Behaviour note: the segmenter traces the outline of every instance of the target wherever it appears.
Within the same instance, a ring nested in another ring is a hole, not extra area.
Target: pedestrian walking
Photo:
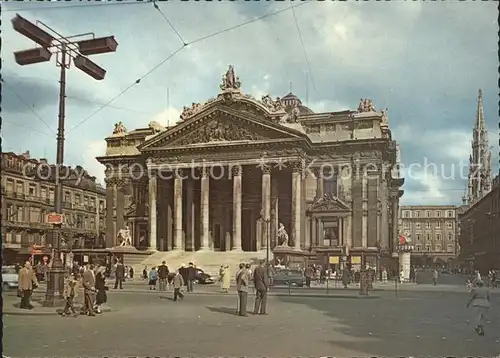
[[[73,274],[69,274],[66,279],[64,291],[63,295],[65,299],[65,306],[62,313],[62,316],[66,316],[71,313],[75,316],[77,316],[77,313],[74,307],[74,301],[78,294],[79,287],[78,282],[75,278]]]
[[[305,273],[306,287],[309,288],[311,287],[311,281],[314,276],[314,269],[311,264],[306,268]]]
[[[143,280],[147,280],[148,278],[148,269],[146,265],[142,272],[142,276]]]
[[[26,261],[23,268],[20,269],[18,275],[18,294],[21,298],[20,307],[22,309],[33,309],[34,307],[30,301],[33,290],[38,287],[38,283],[35,272],[32,267],[29,261]]]
[[[438,275],[439,275],[437,270],[435,268],[433,271],[433,285],[436,286],[438,282]]]
[[[182,294],[181,289],[184,285],[184,280],[182,276],[177,269],[175,277],[173,279],[174,295],[173,300],[176,301],[179,297],[182,301],[184,299],[184,295]]]
[[[267,293],[269,285],[268,284],[268,278],[266,270],[264,266],[264,261],[261,261],[259,266],[254,270],[254,284],[256,292],[255,302],[254,309],[254,314],[267,315],[266,309],[267,307]]]
[[[148,282],[150,291],[151,290],[155,290],[158,277],[158,273],[156,269],[156,267],[153,267],[149,273],[149,282]]]
[[[95,275],[93,270],[90,268],[83,272],[82,283],[84,290],[84,314],[91,316],[95,316],[93,306],[95,290]]]
[[[163,291],[167,290],[168,284],[168,280],[169,270],[167,264],[166,266],[166,261],[163,261],[161,265],[158,268],[159,289],[159,290]]]
[[[485,316],[487,316],[491,303],[490,293],[488,288],[484,286],[484,281],[476,281],[475,283],[476,287],[472,289],[468,303],[466,305],[467,308],[471,306],[471,304],[474,309],[475,321],[475,332],[479,335],[484,335],[484,324]]]
[[[237,315],[246,317],[248,316],[247,311],[247,303],[248,289],[249,279],[248,272],[245,268],[245,264],[240,264],[237,272],[236,281],[236,286],[238,294],[237,309]]]
[[[187,284],[187,292],[193,292],[193,288],[195,279],[196,279],[196,269],[194,266],[193,262],[189,262],[189,265],[187,269],[186,268]]]
[[[105,282],[105,267],[100,267],[97,272],[96,277],[95,287],[96,289],[96,312],[100,314],[101,312],[102,314],[102,305],[107,302],[107,294],[106,292],[108,289]]]
[[[118,287],[121,289],[123,289],[123,283],[125,276],[125,268],[122,262],[120,261],[118,261],[116,265],[115,274],[115,282],[114,289],[117,289]]]

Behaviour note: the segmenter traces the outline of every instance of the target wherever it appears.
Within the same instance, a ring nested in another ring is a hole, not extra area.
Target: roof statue
[[[239,90],[241,86],[241,81],[240,83],[239,77],[235,76],[234,68],[233,65],[229,65],[228,69],[225,74],[222,78],[222,82],[220,85],[220,89],[224,91]]]
[[[199,103],[195,103],[193,102],[191,106],[191,107],[184,106],[183,109],[182,113],[180,114],[180,118],[181,120],[185,120],[190,117],[194,115],[199,112],[199,110],[204,106]]]
[[[358,112],[360,113],[369,112],[373,112],[375,111],[375,107],[373,104],[372,100],[367,98],[362,98],[358,107]]]
[[[148,127],[152,130],[154,134],[162,132],[166,130],[166,127],[155,121],[152,121],[148,123]]]
[[[127,129],[126,128],[120,120],[118,123],[115,123],[113,133],[113,135],[123,135],[127,133]]]
[[[263,96],[262,95],[261,101],[268,109],[271,112],[275,112],[284,111],[284,107],[282,102],[280,98],[278,96],[274,101],[268,93],[267,95]]]

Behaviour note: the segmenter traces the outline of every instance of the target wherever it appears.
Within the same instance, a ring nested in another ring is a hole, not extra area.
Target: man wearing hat
[[[161,291],[165,291],[168,287],[168,280],[169,270],[167,264],[166,266],[166,261],[162,261],[162,263],[158,268],[159,288]]]

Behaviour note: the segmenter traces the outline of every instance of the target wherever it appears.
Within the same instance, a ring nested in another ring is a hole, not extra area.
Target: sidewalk
[[[31,310],[25,309],[19,309],[20,299],[15,292],[5,292],[3,295],[3,314],[8,316],[8,315],[31,316],[58,316],[57,308],[62,309],[59,307],[45,307],[42,305],[44,297],[44,294],[40,293],[32,295],[31,304],[35,307]]]

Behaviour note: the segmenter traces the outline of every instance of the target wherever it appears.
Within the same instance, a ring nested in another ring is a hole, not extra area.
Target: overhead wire
[[[229,27],[223,30],[217,31],[211,34],[199,38],[187,43],[183,40],[183,45],[165,58],[147,72],[133,83],[120,92],[115,96],[101,106],[70,129],[71,132],[89,120],[98,113],[104,109],[110,104],[123,95],[136,85],[138,85],[141,81],[152,73],[173,57],[178,53],[189,45],[206,40],[213,37],[218,36],[222,34],[242,27],[263,19],[280,14],[281,13],[304,5],[311,2],[305,2],[300,4],[299,4],[292,7],[279,10],[272,12],[234,26]]]
[[[151,116],[155,114],[151,113],[150,113],[133,109],[114,105],[108,105],[107,107],[125,111],[127,111]],[[76,101],[99,105],[103,105],[105,104],[101,102],[91,101],[93,100],[84,99],[72,96],[66,96],[67,99],[75,100]]]
[[[52,129],[44,119],[33,109],[33,105],[29,105],[20,94],[16,91],[2,78],[0,81],[5,85],[3,86],[7,85],[7,89],[16,96],[23,105],[40,121],[51,131],[52,131],[55,135],[56,131]]]
[[[121,5],[135,5],[148,3],[152,2],[151,0],[145,1],[122,1],[118,0],[116,1],[100,2],[96,2],[78,5],[57,5],[59,6],[44,5],[43,7],[25,8],[2,9],[3,12],[10,12],[33,11],[39,11],[61,9],[77,8],[90,7],[107,6],[116,5],[114,6]]]
[[[316,96],[318,95],[314,79],[312,72],[310,63],[303,38],[298,21],[295,11],[295,7],[291,6],[292,11],[295,23],[300,41],[302,49],[309,75],[311,79],[311,83],[315,92]]]
[[[2,118],[2,122],[8,123],[11,125],[20,127],[25,129],[28,131],[34,132],[45,135],[50,137],[51,135],[45,132],[31,128],[25,125],[12,121]]]
[[[163,18],[168,24],[180,40],[182,42],[183,46],[187,46],[188,45],[179,32],[173,25],[170,21],[162,11],[158,5],[157,6],[156,0],[152,0],[153,6],[160,14]]]

